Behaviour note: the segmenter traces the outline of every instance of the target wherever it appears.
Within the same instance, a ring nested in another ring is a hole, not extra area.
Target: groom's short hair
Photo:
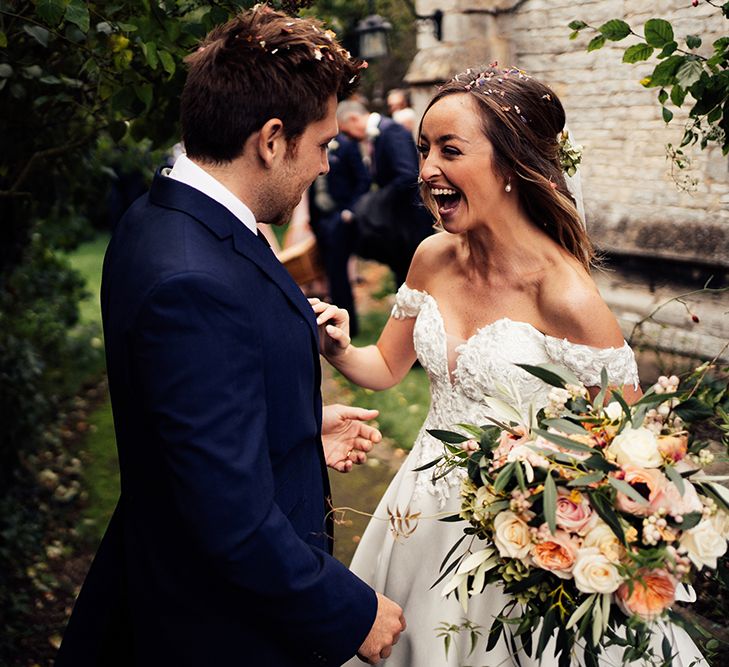
[[[292,17],[263,5],[257,5],[211,31],[197,50],[186,59],[189,70],[181,101],[181,117],[184,143],[187,154],[202,161],[218,163],[231,161],[242,154],[246,139],[272,118],[281,119],[286,139],[295,141],[309,124],[325,118],[328,100],[335,93],[341,98],[350,94],[357,85],[363,62],[355,59],[336,41],[334,33],[326,30],[314,19]]]

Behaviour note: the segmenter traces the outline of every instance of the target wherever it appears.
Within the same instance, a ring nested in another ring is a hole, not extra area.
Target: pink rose
[[[568,533],[564,531],[557,530],[556,535],[551,535],[544,541],[534,545],[531,553],[534,563],[538,567],[552,572],[560,578],[567,579],[571,577],[571,572],[576,560],[577,546]]]
[[[660,470],[653,468],[646,469],[627,465],[622,467],[625,473],[623,481],[629,484],[642,496],[648,501],[648,505],[639,503],[619,491],[616,497],[616,507],[623,512],[639,516],[647,516],[656,512],[656,503],[661,501],[663,492],[668,484],[668,480]]]
[[[673,516],[683,515],[692,512],[701,512],[703,509],[703,505],[693,485],[687,480],[684,481],[684,491],[682,496],[674,483],[668,483],[664,489],[658,496],[655,501],[651,503],[654,512],[661,508],[665,509],[667,513]]]
[[[592,511],[587,497],[576,490],[572,491],[564,487],[559,487],[556,511],[556,522],[558,526],[570,532],[581,534],[586,528],[590,522],[592,515]]]
[[[616,593],[616,597],[619,605],[627,615],[636,615],[647,621],[653,620],[660,616],[675,601],[676,580],[665,570],[655,569],[653,570],[640,570],[637,574],[632,586],[632,591],[628,583],[621,584]]]

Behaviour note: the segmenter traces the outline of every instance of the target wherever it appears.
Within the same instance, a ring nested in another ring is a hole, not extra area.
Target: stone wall
[[[718,11],[704,3],[693,9],[687,0],[654,0],[650,2],[547,0],[421,0],[416,4],[420,14],[430,14],[436,9],[444,10],[443,41],[437,42],[427,21],[419,23],[418,52],[407,76],[417,111],[422,111],[436,85],[464,68],[496,60],[502,65],[517,65],[550,85],[563,102],[574,138],[584,146],[582,181],[590,234],[599,246],[614,253],[656,257],[729,268],[729,159],[718,149],[692,151],[693,163],[691,174],[700,180],[695,193],[682,192],[676,187],[665,152],[665,143],[680,144],[685,114],[678,111],[669,126],[662,121],[655,89],[646,90],[638,82],[653,70],[650,62],[633,65],[623,64],[621,46],[638,41],[631,38],[587,54],[588,33],[570,42],[567,24],[577,18],[596,26],[611,18],[625,18],[636,31],[652,16],[670,19],[679,39],[690,33],[702,36],[704,54],[727,24]],[[468,10],[494,11],[516,5],[515,11],[491,15]]]

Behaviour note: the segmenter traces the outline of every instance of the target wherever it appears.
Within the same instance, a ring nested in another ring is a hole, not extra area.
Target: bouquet
[[[714,460],[707,441],[691,435],[687,425],[719,415],[726,430],[729,419],[720,406],[709,406],[678,386],[678,377],[662,378],[637,402],[629,406],[617,388],[611,391],[607,374],[603,369],[600,392],[592,401],[586,389],[568,370],[548,364],[520,367],[553,386],[545,408],[529,407],[527,417],[505,400],[486,398],[493,417],[489,425],[458,424],[463,433],[433,429],[430,433],[444,443],[446,455],[426,465],[442,475],[459,466],[468,470],[461,487],[461,512],[444,520],[467,520],[463,536],[445,558],[439,583],[446,581],[442,595],[456,595],[465,611],[470,597],[481,594],[487,585],[501,585],[510,599],[488,629],[487,651],[504,635],[513,652],[539,656],[556,631],[559,666],[568,665],[577,649],[587,666],[597,665],[600,652],[612,644],[623,648],[623,662],[655,659],[670,666],[672,645],[664,638],[659,659],[651,647],[651,622],[671,616],[678,586],[702,568],[717,568],[717,559],[725,553],[729,536],[729,491],[719,483],[729,478],[707,475],[703,468]],[[474,640],[474,625],[465,623]],[[465,542],[465,552],[455,555]],[[446,627],[446,651],[450,640]]]

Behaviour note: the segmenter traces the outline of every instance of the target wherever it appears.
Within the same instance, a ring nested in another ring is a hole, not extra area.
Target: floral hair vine
[[[558,156],[563,171],[570,177],[574,176],[581,161],[582,157],[582,145],[573,145],[569,139],[569,134],[568,130],[564,130],[557,136],[558,150]]]

